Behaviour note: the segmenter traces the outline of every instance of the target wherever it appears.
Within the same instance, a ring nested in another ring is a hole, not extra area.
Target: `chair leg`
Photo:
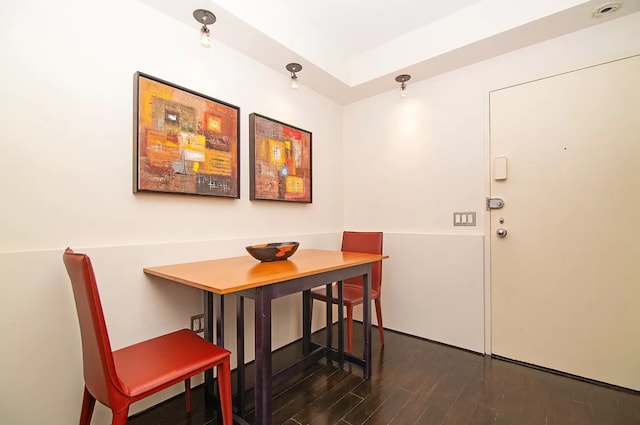
[[[83,401],[81,411],[80,421],[79,424],[82,425],[90,425],[91,420],[96,400],[90,393],[86,387],[84,388]]]
[[[353,308],[350,304],[346,306],[347,312],[347,347],[348,353],[352,353],[353,328]]]
[[[230,358],[226,357],[217,367],[217,376],[219,389],[222,420],[223,425],[232,425],[233,421],[231,384],[230,365]]]
[[[118,412],[112,411],[112,425],[127,425],[128,417],[129,405],[122,410]]]
[[[384,335],[383,328],[382,315],[380,298],[377,298],[373,301],[375,301],[375,305],[377,318],[378,329],[380,336],[381,345],[384,346]]]
[[[185,387],[185,394],[186,412],[189,413],[191,412],[191,383],[190,378],[188,378],[184,381]]]

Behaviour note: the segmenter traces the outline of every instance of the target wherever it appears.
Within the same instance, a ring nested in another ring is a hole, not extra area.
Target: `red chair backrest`
[[[383,232],[364,232],[344,231],[343,234],[341,251],[379,254],[383,253]],[[380,292],[381,288],[382,265],[382,261],[377,261],[372,265],[371,282],[372,290]],[[344,280],[342,285],[349,286],[357,286],[362,287],[362,276],[352,278]]]
[[[98,401],[110,407],[117,393],[114,383],[118,382],[110,343],[94,273],[89,257],[84,254],[75,253],[67,247],[63,255],[63,260],[72,285],[81,334],[85,386]]]

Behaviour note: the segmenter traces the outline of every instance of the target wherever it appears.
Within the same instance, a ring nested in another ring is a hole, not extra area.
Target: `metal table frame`
[[[369,379],[371,375],[371,287],[370,275],[373,262],[314,274],[231,293],[236,296],[237,322],[237,378],[238,382],[236,403],[238,411],[234,418],[237,422],[244,422],[241,417],[244,412],[246,391],[245,384],[244,333],[244,297],[255,300],[255,376],[254,381],[255,415],[257,424],[270,425],[272,412],[272,387],[293,376],[324,357],[343,364],[345,360],[364,368],[364,379]],[[331,297],[327,301],[326,318],[327,322],[326,345],[321,346],[311,342],[310,289],[325,284],[329,294],[333,282],[338,282],[338,305],[342,305],[342,281],[348,278],[363,275],[363,312],[364,346],[362,358],[344,352],[343,308],[338,308],[338,349],[332,348],[332,314]],[[273,375],[271,358],[272,350],[271,342],[272,332],[272,300],[299,292],[303,293],[303,346],[304,358]],[[224,347],[224,296],[205,290],[204,305],[205,326],[204,337],[213,343],[214,317],[216,325],[216,343]],[[205,372],[205,386],[207,394],[213,394],[213,370]]]

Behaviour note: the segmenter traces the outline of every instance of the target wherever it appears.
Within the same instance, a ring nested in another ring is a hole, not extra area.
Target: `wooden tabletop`
[[[293,256],[286,260],[262,263],[248,255],[244,256],[188,263],[143,268],[145,273],[181,283],[219,294],[226,294],[283,281],[362,264],[370,263],[388,258],[384,255],[309,249],[304,249],[296,252]]]

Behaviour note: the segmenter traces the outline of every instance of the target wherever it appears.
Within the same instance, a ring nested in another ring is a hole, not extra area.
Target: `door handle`
[[[508,232],[507,229],[503,228],[498,228],[496,231],[497,236],[501,238],[502,238],[506,237]]]

